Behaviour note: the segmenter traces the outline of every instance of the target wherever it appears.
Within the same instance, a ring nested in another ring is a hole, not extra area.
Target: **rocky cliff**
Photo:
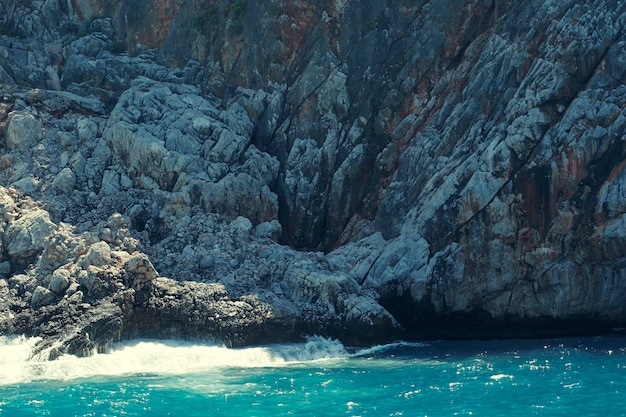
[[[626,4],[610,0],[584,1],[403,0],[394,2],[319,0],[257,2],[242,0],[116,0],[6,0],[0,6],[0,318],[0,332],[45,336],[39,347],[45,358],[67,351],[84,355],[122,337],[200,337],[233,345],[295,339],[309,333],[337,337],[349,343],[372,343],[399,337],[519,336],[594,330],[626,325],[626,156]]]

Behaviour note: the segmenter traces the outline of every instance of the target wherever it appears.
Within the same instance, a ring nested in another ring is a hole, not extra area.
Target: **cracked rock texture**
[[[50,359],[67,352],[86,355],[124,337],[187,337],[211,339],[231,345],[291,340],[313,333],[338,338],[348,343],[371,344],[395,338],[557,335],[626,325],[626,4],[610,0],[584,1],[404,0],[395,2],[316,0],[257,2],[240,0],[42,1],[5,0],[0,7],[0,331],[44,336],[37,355]]]

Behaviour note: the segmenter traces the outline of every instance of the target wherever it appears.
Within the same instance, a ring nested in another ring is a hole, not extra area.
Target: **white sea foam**
[[[376,356],[392,350],[407,348],[407,349],[420,348],[426,346],[426,344],[418,342],[412,342],[401,341],[397,342],[383,345],[377,345],[369,348],[365,348],[357,351],[353,356],[358,357]]]
[[[29,338],[22,336],[0,336],[0,385],[4,385],[18,382],[23,379],[25,364],[28,363],[32,351],[36,343],[42,339],[38,338]]]
[[[513,379],[514,377],[513,375],[505,374],[495,374],[490,376],[490,379],[497,381],[499,381],[507,379]]]
[[[340,342],[318,337],[310,338],[306,343],[274,345],[233,349],[229,349],[222,346],[198,343],[171,341],[139,340],[124,342],[114,345],[110,352],[81,359],[72,355],[63,355],[57,360],[44,362],[31,359],[33,346],[41,339],[20,337],[0,337],[0,385],[4,385],[37,380],[63,380],[94,376],[115,376],[129,374],[182,374],[206,371],[226,366],[247,368],[262,367],[279,367],[303,362],[347,358],[349,354]]]

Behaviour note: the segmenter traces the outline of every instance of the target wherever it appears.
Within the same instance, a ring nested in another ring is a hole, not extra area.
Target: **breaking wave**
[[[326,361],[346,359],[351,357],[373,355],[384,350],[384,345],[351,353],[339,341],[318,337],[311,337],[305,343],[273,345],[233,349],[218,345],[180,341],[146,340],[133,340],[114,344],[109,352],[82,358],[66,354],[53,361],[41,361],[32,358],[33,349],[40,338],[29,338],[22,336],[0,336],[0,385],[5,385],[40,380],[64,380],[97,376],[114,376],[136,374],[182,374],[206,371],[222,367],[238,367],[247,368],[278,367],[313,361]]]

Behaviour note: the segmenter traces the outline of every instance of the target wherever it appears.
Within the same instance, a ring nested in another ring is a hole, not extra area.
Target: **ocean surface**
[[[310,338],[307,343],[234,349],[197,343],[145,340],[130,341],[115,345],[110,353],[81,358],[66,355],[53,362],[40,362],[29,357],[35,340],[22,337],[0,337],[0,416],[238,416],[510,416],[626,416],[626,335],[542,340],[403,342],[360,350],[346,348],[338,342],[321,338]]]

